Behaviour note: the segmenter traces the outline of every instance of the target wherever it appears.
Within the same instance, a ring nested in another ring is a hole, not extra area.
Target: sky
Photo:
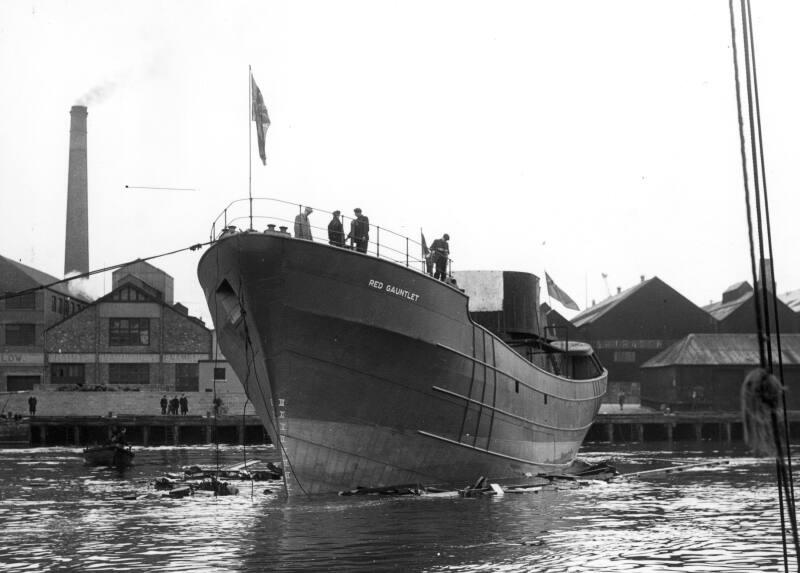
[[[429,241],[448,232],[454,270],[515,270],[550,275],[582,308],[655,275],[699,306],[718,300],[729,285],[751,279],[728,7],[724,0],[407,1],[171,1],[19,0],[0,3],[0,111],[0,254],[61,278],[63,273],[70,106],[88,105],[88,151],[90,268],[96,269],[175,250],[208,240],[212,222],[229,203],[252,194],[349,214],[358,205],[374,224],[418,239],[421,228]],[[799,3],[753,0],[754,29],[777,291],[800,290],[797,135],[800,131],[800,83],[797,76]],[[201,252],[186,252],[150,261],[175,279],[175,298],[209,323],[209,315],[195,272]],[[272,124],[267,135],[268,166],[261,165],[249,116],[249,69],[264,95]],[[111,289],[109,274],[93,276],[88,290],[97,297]],[[326,227],[327,216],[314,212],[311,224]],[[567,317],[575,314],[552,302]]]

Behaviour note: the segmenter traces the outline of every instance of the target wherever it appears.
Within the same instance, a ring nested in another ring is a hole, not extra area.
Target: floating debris
[[[730,459],[717,461],[668,467],[624,474],[619,474],[615,468],[607,463],[589,464],[582,462],[568,472],[529,476],[529,482],[518,484],[487,483],[485,476],[479,477],[474,484],[461,489],[447,489],[417,484],[407,484],[395,486],[373,487],[357,487],[352,490],[338,492],[340,496],[365,495],[411,495],[429,497],[453,497],[474,498],[509,494],[538,493],[544,491],[555,491],[599,484],[604,484],[623,479],[631,479],[646,475],[666,474],[704,467],[720,466],[730,464]]]

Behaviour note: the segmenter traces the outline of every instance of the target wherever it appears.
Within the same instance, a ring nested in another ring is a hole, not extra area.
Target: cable
[[[753,237],[752,211],[747,164],[740,78],[733,0],[729,0],[729,5],[742,164],[752,272],[756,289],[753,295],[761,369],[750,373],[743,386],[743,408],[746,436],[748,424],[755,422],[764,424],[765,413],[769,411],[769,422],[766,433],[771,435],[776,465],[784,568],[789,571],[788,546],[786,531],[786,510],[791,527],[795,553],[800,569],[800,549],[791,463],[789,428],[784,386],[773,374],[772,340],[769,313],[769,292],[771,292],[779,366],[779,374],[783,379],[783,368],[777,300],[775,289],[772,246],[762,129],[751,12],[749,0],[740,0],[749,131],[757,223],[757,238]],[[753,388],[763,389],[768,387],[775,388],[770,393],[758,392],[755,400],[744,399]],[[766,273],[765,242],[765,231],[770,260],[770,277]],[[756,273],[756,260],[755,245],[758,240],[761,282]],[[783,426],[778,419],[778,401],[782,404]],[[787,464],[784,463],[783,444],[785,440]],[[762,194],[764,205],[763,214],[761,207]]]
[[[106,272],[131,265],[139,262],[143,262],[175,254],[189,250],[194,251],[216,242],[214,239],[203,243],[197,243],[193,245],[164,253],[143,258],[139,258],[126,262],[90,271],[46,284],[15,292],[0,295],[0,300],[16,297],[46,289],[75,280],[88,277],[96,274]]]

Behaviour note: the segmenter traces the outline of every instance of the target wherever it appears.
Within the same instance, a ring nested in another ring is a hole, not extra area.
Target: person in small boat
[[[115,427],[112,431],[110,441],[112,444],[116,444],[122,446],[126,445],[126,437],[125,439],[126,431],[126,427],[119,428]]]
[[[343,225],[339,217],[341,213],[339,210],[335,210],[332,214],[332,219],[329,223],[328,227],[329,245],[340,247],[345,247],[345,239],[343,229]]]
[[[363,214],[361,208],[355,208],[354,211],[355,218],[351,222],[351,230],[347,237],[358,252],[366,253],[368,249],[369,235],[369,220],[367,216]]]
[[[446,281],[447,275],[447,266],[449,258],[449,234],[445,233],[441,238],[434,240],[431,246],[431,250],[435,266],[434,278],[444,281]]]
[[[299,213],[295,218],[294,227],[294,233],[296,238],[308,240],[313,240],[310,223],[308,217],[313,212],[313,208],[306,206],[303,213]]]

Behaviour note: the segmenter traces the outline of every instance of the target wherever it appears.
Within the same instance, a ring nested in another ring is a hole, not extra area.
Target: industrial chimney
[[[71,108],[71,118],[69,152],[67,212],[66,224],[65,261],[64,271],[65,275],[75,272],[84,273],[89,272],[88,221],[88,188],[87,165],[87,106],[76,105]]]

